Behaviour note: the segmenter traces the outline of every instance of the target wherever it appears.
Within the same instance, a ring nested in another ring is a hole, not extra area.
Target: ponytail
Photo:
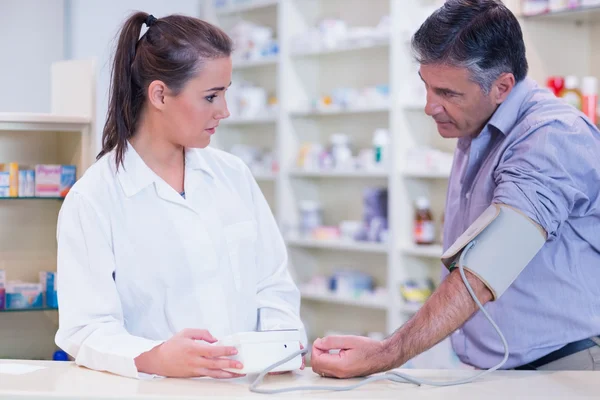
[[[146,99],[146,91],[150,83],[155,80],[163,81],[176,95],[199,70],[205,60],[230,56],[233,46],[232,40],[220,29],[206,22],[196,18],[179,15],[172,15],[158,19],[144,12],[136,12],[127,19],[120,32],[111,73],[111,86],[109,92],[109,105],[102,138],[102,149],[98,155],[97,160],[114,150],[117,170],[122,164],[128,141],[135,134],[142,108]],[[149,27],[143,37],[139,37],[144,23]]]
[[[142,89],[132,78],[132,68],[136,53],[136,49],[142,26],[148,17],[147,13],[137,12],[126,21],[120,33],[114,59],[111,75],[111,85],[109,95],[109,104],[106,122],[104,127],[102,141],[102,149],[96,158],[98,159],[115,149],[117,169],[123,161],[123,157],[127,147],[127,140],[134,134],[143,96]]]

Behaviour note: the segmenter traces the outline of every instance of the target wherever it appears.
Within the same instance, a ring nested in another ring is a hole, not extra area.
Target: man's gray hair
[[[481,87],[484,93],[488,94],[494,81],[503,73],[512,73],[518,83],[526,77],[528,69],[522,32],[518,21],[512,12],[498,0],[447,0],[445,4],[426,20],[412,38],[412,48],[418,62],[423,65],[440,64],[469,69],[471,79]]]

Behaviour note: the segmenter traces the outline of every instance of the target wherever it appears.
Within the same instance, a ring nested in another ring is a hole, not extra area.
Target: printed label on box
[[[62,169],[60,165],[37,165],[35,169],[35,195],[41,197],[60,197],[60,188]]]
[[[38,283],[36,284],[32,283],[10,282],[6,284],[6,309],[18,309],[39,308],[43,306],[42,284]]]

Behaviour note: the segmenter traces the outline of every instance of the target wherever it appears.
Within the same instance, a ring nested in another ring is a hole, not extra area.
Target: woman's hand
[[[280,375],[285,374],[292,371],[284,371],[280,372],[270,372],[269,375]],[[300,369],[300,370],[304,370],[305,368],[305,355],[303,355],[302,358],[302,363]],[[304,347],[301,342],[300,345],[300,349],[304,349]]]
[[[217,346],[209,345],[218,341],[207,330],[193,329],[185,329],[175,335],[167,341],[149,351],[142,354],[135,359],[136,366],[139,372],[169,377],[177,377],[181,378],[206,376],[220,379],[241,377],[242,375],[224,371],[223,368],[232,368],[239,369],[244,368],[239,361],[223,358],[237,354],[235,347]],[[196,340],[204,341],[210,344],[200,343]]]

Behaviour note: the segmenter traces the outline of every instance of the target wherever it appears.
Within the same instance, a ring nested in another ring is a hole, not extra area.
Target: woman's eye
[[[214,99],[218,96],[215,94],[213,95],[211,95],[204,98],[208,101],[208,102],[213,103]]]

